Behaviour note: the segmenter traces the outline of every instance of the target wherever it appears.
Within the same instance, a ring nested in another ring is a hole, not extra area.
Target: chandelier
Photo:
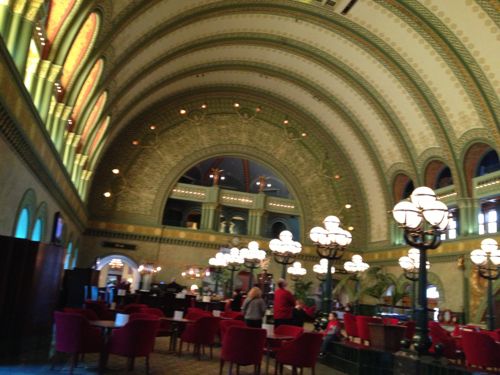
[[[113,258],[109,263],[109,267],[112,269],[122,269],[124,265],[121,259],[115,258]]]
[[[151,274],[159,272],[162,268],[159,266],[154,265],[156,264],[150,263],[144,263],[146,264],[141,264],[138,268],[138,272],[142,274]]]
[[[210,270],[205,268],[206,267],[198,266],[188,266],[185,271],[181,272],[181,276],[192,280],[197,279],[198,279],[210,276]]]
[[[307,271],[305,268],[303,268],[300,262],[294,262],[292,266],[288,267],[287,271],[291,276],[292,281],[297,281],[301,279],[302,277],[306,275]]]

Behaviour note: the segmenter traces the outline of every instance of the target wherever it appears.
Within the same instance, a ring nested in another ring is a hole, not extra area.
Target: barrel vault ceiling
[[[99,1],[87,4],[88,12],[97,9],[102,16],[102,28],[92,55],[93,59],[104,57],[105,67],[100,89],[108,92],[106,115],[111,115],[111,123],[101,160],[97,164],[89,203],[95,219],[113,219],[124,213],[133,221],[154,224],[161,216],[159,209],[178,177],[201,159],[226,154],[252,158],[272,167],[288,183],[302,206],[306,225],[318,225],[317,220],[348,203],[354,203],[352,216],[364,245],[388,241],[389,231],[387,212],[393,205],[392,186],[397,173],[405,173],[418,184],[422,184],[425,165],[431,160],[441,160],[451,168],[458,192],[465,190],[462,160],[466,147],[474,140],[485,142],[499,150],[500,10],[497,1],[447,0],[358,0],[344,16],[341,12],[350,1],[237,0],[151,0],[147,1]],[[125,170],[129,189],[107,203],[103,201],[101,190],[112,183],[110,169],[118,166]],[[134,210],[138,192],[146,206]],[[147,131],[153,123],[158,132],[154,137]],[[130,147],[133,140],[141,140],[141,147]],[[154,142],[166,145],[159,153]],[[181,108],[188,110],[187,116],[178,114]]]

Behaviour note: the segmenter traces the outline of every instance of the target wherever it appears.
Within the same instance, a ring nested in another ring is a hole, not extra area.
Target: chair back
[[[430,352],[435,352],[435,346],[439,343],[442,347],[442,356],[449,358],[453,358],[457,357],[457,346],[456,342],[448,331],[445,330],[439,323],[435,322],[429,322],[428,326],[429,328],[429,333],[431,340],[432,344],[430,348]]]
[[[160,318],[165,316],[164,312],[160,309],[158,308],[149,307],[141,309],[141,312],[156,316]]]
[[[221,317],[229,318],[233,319],[244,320],[244,317],[242,313],[241,312],[231,311],[225,311],[221,313]]]
[[[302,327],[290,325],[280,325],[273,330],[277,334],[292,336],[295,338],[302,334],[304,332],[304,328]]]
[[[110,342],[109,352],[112,353],[130,357],[148,356],[153,350],[157,331],[160,323],[158,319],[136,319],[128,322],[124,327],[114,330]]]
[[[185,317],[186,319],[193,320],[197,320],[201,318],[202,317],[212,316],[212,314],[207,311],[203,310],[199,308],[193,307],[189,307],[187,310]]]
[[[405,338],[411,341],[412,340],[416,330],[416,322],[412,320],[408,320],[405,324],[406,328],[405,334]]]
[[[397,325],[399,324],[399,320],[396,318],[384,317],[386,318],[382,318],[382,321],[384,325]]]
[[[95,312],[99,319],[105,320],[109,318],[110,314],[109,310],[106,305],[105,302],[101,301],[96,301],[89,300],[85,301],[85,308],[91,310]]]
[[[354,337],[358,337],[358,333],[357,329],[356,318],[357,317],[352,314],[348,313],[344,313],[344,325],[347,336]]]
[[[206,345],[213,345],[215,337],[220,330],[220,318],[211,316],[203,316],[195,322],[195,329],[198,330],[198,343]]]
[[[231,319],[232,320],[224,320],[224,319],[220,321],[220,339],[222,343],[224,339],[224,337],[228,329],[233,326],[238,326],[242,327],[246,326],[244,321]]]
[[[134,313],[131,313],[129,316],[129,321],[131,321],[141,319],[141,320],[148,319],[158,320],[159,318],[158,316],[143,312],[138,312]]]
[[[323,339],[323,334],[312,332],[304,332],[293,340],[285,343],[279,348],[276,354],[276,360],[280,363],[298,367],[314,367],[318,357]]]
[[[62,310],[65,312],[72,313],[77,313],[83,316],[88,320],[99,320],[99,318],[95,312],[96,311],[94,311],[90,309],[76,308],[66,307]]]
[[[56,311],[54,312],[56,335],[56,343],[55,347],[57,352],[72,353],[78,353],[83,352],[83,343],[84,329],[89,326],[89,322],[82,314],[75,312],[62,312]]]
[[[370,323],[376,323],[380,324],[382,323],[382,319],[377,317],[374,317],[358,315],[357,317],[356,315],[356,323],[358,336],[362,340],[370,340],[369,326],[367,325]]]
[[[126,314],[130,314],[135,313],[142,312],[143,309],[148,307],[148,306],[144,304],[132,303],[124,306],[122,312]]]
[[[474,365],[484,367],[492,367],[500,368],[500,344],[495,342],[492,337],[481,332],[467,331],[463,330],[462,333],[462,346],[465,354],[467,365]]]
[[[262,360],[266,338],[266,330],[263,329],[239,326],[231,326],[227,331],[222,342],[221,359],[227,361],[242,365],[260,364]],[[249,348],[253,348],[250,351]]]

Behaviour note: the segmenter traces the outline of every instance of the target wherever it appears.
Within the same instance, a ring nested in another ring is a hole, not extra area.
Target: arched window
[[[64,264],[64,269],[69,269],[73,246],[72,242],[70,241],[67,246],[65,259]]]
[[[41,219],[40,217],[36,219],[35,224],[32,231],[31,240],[34,241],[41,241],[42,236],[42,232],[43,224],[42,217]]]
[[[20,213],[17,221],[15,233],[15,237],[18,238],[27,239],[28,237],[29,225],[30,221],[29,212],[28,208],[23,208]]]

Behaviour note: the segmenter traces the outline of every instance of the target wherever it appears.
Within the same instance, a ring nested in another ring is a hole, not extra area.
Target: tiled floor
[[[161,338],[157,338],[156,348],[150,359],[150,375],[187,375],[198,374],[207,375],[215,375],[219,374],[219,348],[214,348],[214,356],[211,361],[206,355],[200,361],[193,357],[191,353],[185,353],[180,357],[170,353],[166,353],[168,346],[168,338]],[[50,370],[50,364],[46,363],[28,364],[13,366],[4,366],[0,365],[0,374],[14,374],[18,375],[45,374],[50,375],[69,374],[69,363],[57,365],[54,370]],[[126,359],[122,357],[111,355],[109,359],[107,374],[145,374],[145,363],[143,357],[136,360],[135,370],[131,372],[126,372]],[[85,356],[85,362],[76,368],[73,373],[76,375],[91,374],[97,374],[97,365],[98,355],[90,354]],[[344,374],[319,363],[316,368],[316,375],[341,375]],[[253,374],[253,366],[241,367],[240,374]],[[269,369],[269,374],[274,374],[274,362],[271,358]],[[263,360],[261,373],[265,375],[265,360]],[[291,374],[291,369],[285,369],[284,374]],[[226,363],[224,374],[227,374],[229,366]],[[310,370],[306,369],[303,373],[308,375]]]

